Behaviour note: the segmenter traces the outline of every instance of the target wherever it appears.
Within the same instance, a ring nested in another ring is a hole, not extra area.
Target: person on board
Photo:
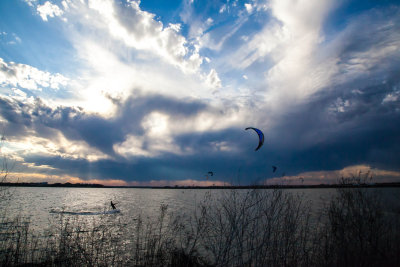
[[[114,211],[116,208],[115,204],[117,203],[113,203],[111,200],[111,206]]]

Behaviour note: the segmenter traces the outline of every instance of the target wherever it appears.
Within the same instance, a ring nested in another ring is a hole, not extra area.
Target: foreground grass
[[[57,220],[57,227],[48,230],[45,236],[35,236],[35,232],[31,230],[29,221],[21,217],[13,218],[3,215],[0,227],[0,265],[7,266],[36,265],[41,266],[400,266],[400,215],[398,211],[384,213],[380,197],[371,190],[361,189],[338,188],[337,193],[317,215],[311,213],[311,203],[305,203],[301,196],[284,190],[228,190],[221,196],[216,197],[208,193],[191,215],[171,214],[166,205],[161,205],[158,218],[154,220],[140,217],[128,228],[122,223],[105,226],[106,217],[96,221],[84,221],[77,217],[60,216]]]

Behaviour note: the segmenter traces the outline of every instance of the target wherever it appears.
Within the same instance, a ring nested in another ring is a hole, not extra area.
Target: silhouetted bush
[[[316,236],[314,261],[315,265],[336,266],[399,266],[400,247],[398,242],[400,226],[400,218],[399,214],[388,212],[385,213],[381,198],[374,190],[362,188],[337,188],[337,193],[326,208],[324,212],[323,221]]]
[[[231,190],[222,197],[215,199],[210,198],[201,205],[201,216],[198,222],[201,229],[201,245],[209,256],[209,264],[217,266],[296,266],[307,264],[308,260],[308,255],[306,247],[309,232],[309,209],[299,196],[288,193],[282,190],[254,190],[242,192],[235,190]]]

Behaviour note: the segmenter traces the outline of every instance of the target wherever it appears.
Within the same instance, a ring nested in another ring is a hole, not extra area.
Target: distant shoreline
[[[19,187],[56,187],[79,188],[130,188],[153,189],[278,189],[276,188],[285,189],[302,189],[325,188],[370,188],[393,187],[400,187],[400,182],[394,182],[392,183],[385,183],[363,184],[330,184],[308,185],[257,185],[235,186],[108,186],[100,184],[85,184],[57,183],[53,184],[43,183],[0,183],[0,186]]]

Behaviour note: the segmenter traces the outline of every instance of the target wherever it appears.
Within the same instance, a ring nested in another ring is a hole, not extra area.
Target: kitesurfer
[[[117,203],[113,203],[111,200],[111,206],[114,211],[116,208],[115,204]]]

